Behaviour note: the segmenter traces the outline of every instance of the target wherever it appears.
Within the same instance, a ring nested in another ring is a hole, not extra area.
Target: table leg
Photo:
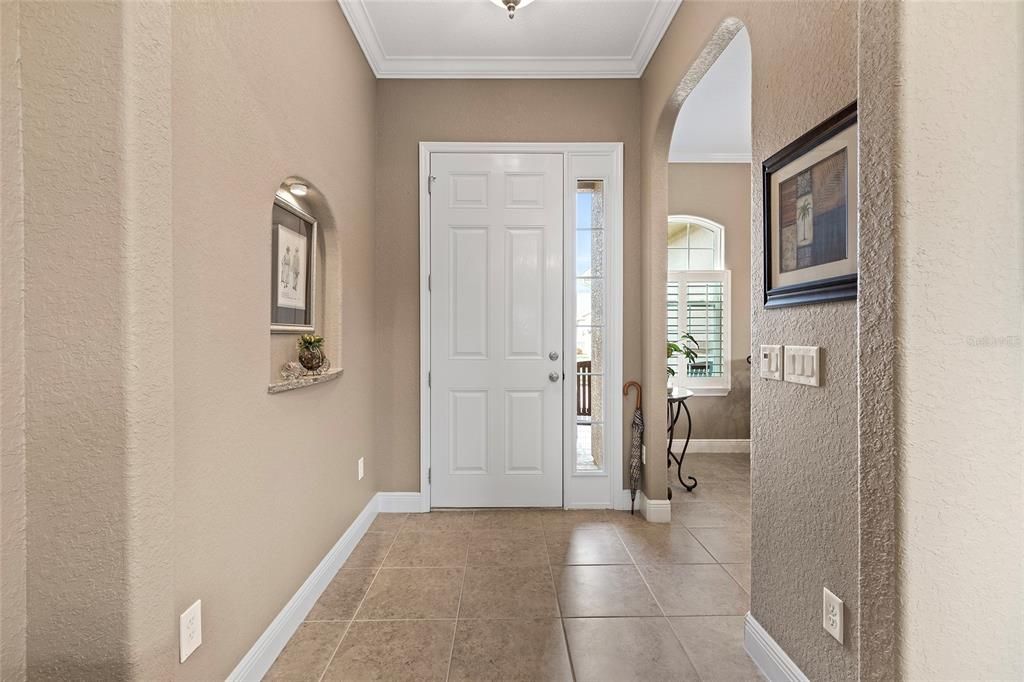
[[[673,463],[677,466],[677,477],[681,485],[690,493],[697,485],[697,480],[691,476],[687,476],[689,483],[683,478],[682,470],[683,462],[692,434],[692,416],[685,401],[681,400],[676,403],[674,411],[672,403],[668,404],[669,427],[667,452],[668,458],[667,466],[672,467]],[[683,448],[678,457],[673,453],[672,448],[675,427],[681,412],[685,410],[687,418],[687,433]],[[672,499],[670,487],[667,498]]]

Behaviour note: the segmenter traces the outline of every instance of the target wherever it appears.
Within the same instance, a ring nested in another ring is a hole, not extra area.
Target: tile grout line
[[[542,529],[541,538],[544,545],[544,552],[547,559],[547,565],[549,576],[554,593],[558,612],[558,619],[566,649],[566,653],[570,669],[570,675],[573,682],[577,682],[577,676],[575,670],[572,653],[566,628],[565,621],[559,595],[560,593],[554,579],[551,555],[547,541],[548,537],[548,528],[542,525]]]
[[[469,549],[469,545],[467,542],[463,566],[463,578],[460,587],[459,599],[453,628],[453,632],[445,678],[445,682],[449,681],[454,653],[454,648],[459,627],[459,618],[461,614],[461,605],[463,597],[465,585],[468,575],[469,566],[468,561]],[[471,527],[477,512],[474,509],[470,523]]]
[[[719,566],[747,595],[748,599],[748,611],[749,607],[750,591],[742,585],[736,577],[724,567],[723,563],[746,563],[744,562],[725,562],[719,561],[715,555],[711,551],[697,536],[692,533],[688,527],[684,527],[692,538],[697,541],[712,558],[715,561],[715,565]]]
[[[544,561],[535,565],[546,565],[556,601],[557,613],[565,644],[572,679],[576,680],[577,676],[567,631],[567,620],[575,619],[565,615],[561,607],[559,590],[553,574],[556,567],[565,568],[576,565],[563,562],[554,562],[551,553],[551,543],[567,535],[571,538],[576,531],[607,532],[618,541],[629,559],[629,563],[595,564],[585,563],[580,566],[611,566],[632,565],[637,572],[658,607],[660,615],[644,616],[645,619],[659,618],[672,629],[674,638],[682,648],[685,656],[694,664],[679,635],[668,620],[668,616],[643,572],[633,552],[629,550],[623,538],[630,529],[629,524],[620,524],[615,521],[616,517],[606,513],[604,517],[605,522],[591,526],[587,520],[581,520],[578,524],[570,523],[564,526],[560,522],[550,523],[543,518],[537,528],[521,527],[516,523],[506,526],[500,523],[498,528],[480,527],[476,525],[480,510],[472,510],[469,526],[461,529],[461,534],[470,538],[476,533],[491,535],[519,534],[528,535],[536,533],[535,538],[542,541],[533,543],[544,551]],[[379,564],[372,568],[373,576],[351,618],[347,620],[343,633],[318,679],[322,682],[356,620],[356,616],[363,607],[372,588],[397,544],[398,536],[409,528],[411,533],[422,530],[425,535],[431,535],[431,529],[412,529],[408,521],[410,516],[406,515],[397,526],[394,534]],[[458,629],[462,621],[522,620],[516,617],[496,619],[486,616],[479,618],[462,618],[461,613],[461,604],[464,599],[464,590],[469,568],[468,557],[472,549],[472,542],[466,547],[462,564],[463,574],[453,631],[445,680],[450,680],[454,659],[454,647],[457,642]],[[725,564],[716,557],[688,526],[681,523],[669,525],[671,530],[682,529],[705,550],[713,561],[709,565],[717,565],[729,575],[732,582],[742,589],[738,578],[725,569]],[[440,621],[451,622],[450,618],[417,619],[384,619],[370,619],[370,621]],[[695,526],[695,528],[728,529],[732,526]],[[727,614],[686,614],[693,617],[722,616]],[[430,568],[421,566],[411,566],[408,568]],[[339,622],[333,621],[305,621],[306,622]],[[452,567],[448,564],[437,568]],[[734,564],[743,564],[734,560]]]
[[[317,682],[322,682],[340,647],[351,628],[359,611],[362,607],[371,588],[383,567],[384,562],[397,540],[398,535],[408,518],[408,514],[405,519],[400,523],[390,544],[375,572],[364,594],[349,620],[344,632],[342,636],[339,640],[318,679]],[[343,564],[340,570],[345,568]]]
[[[668,618],[661,604],[640,568],[636,563],[634,558],[634,566],[655,602],[661,612],[661,618],[672,634],[684,656],[690,664],[691,668],[697,676],[699,680],[703,679],[693,662],[689,654]],[[633,558],[632,554],[627,546],[626,549],[627,553],[629,553],[631,558]],[[625,544],[620,535],[620,540],[625,547]],[[616,529],[616,533],[618,533],[618,529]],[[671,529],[671,522],[670,524],[670,531]],[[710,556],[715,559],[713,555]],[[700,544],[698,539],[698,544]]]

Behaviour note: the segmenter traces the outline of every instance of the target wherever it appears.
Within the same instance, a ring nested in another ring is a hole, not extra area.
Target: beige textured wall
[[[859,671],[860,680],[886,682],[897,678],[896,649],[899,613],[896,573],[897,446],[896,427],[897,382],[895,369],[897,352],[894,286],[896,271],[893,233],[898,213],[896,177],[898,167],[900,91],[899,64],[900,2],[889,1],[862,4],[859,11],[858,98],[860,185],[859,230],[858,374],[859,506]]]
[[[65,679],[217,679],[230,671],[377,490],[372,445],[373,283],[374,80],[337,4],[326,0],[314,3],[198,3],[74,2],[4,3],[2,10],[2,173],[2,391],[3,446],[0,565],[3,678],[30,676]],[[269,226],[273,196],[283,178],[305,174],[324,192],[319,210],[336,254],[324,323],[343,330],[332,339],[336,357],[353,361],[342,379],[327,385],[275,396],[265,393],[269,354]],[[177,614],[199,597],[204,603],[204,645],[182,666],[177,665]],[[19,505],[25,504],[27,556],[22,564]],[[22,141],[17,140],[17,82],[21,77]],[[356,483],[356,458],[367,455],[367,477]],[[20,463],[25,462],[24,493],[19,490]],[[23,224],[19,164],[23,165]]]
[[[1024,449],[1024,199],[1024,6],[1019,3],[949,3],[934,5],[902,5],[900,147],[896,264],[896,313],[898,322],[899,554],[900,633],[899,674],[905,679],[1023,679],[1024,671]]]
[[[172,419],[170,166],[169,121],[170,94],[169,11],[161,4],[57,2],[21,4],[20,28],[23,122],[25,295],[27,587],[27,664],[29,677],[75,679],[168,676],[174,657],[171,536],[173,451]]]
[[[24,263],[24,241],[20,71],[20,1],[12,0],[0,4],[0,225],[3,229],[0,233],[0,679],[15,681],[25,679],[26,623],[25,471]]]
[[[639,174],[639,83],[635,80],[412,80],[383,80],[378,82],[376,269],[374,293],[377,310],[379,362],[376,397],[377,427],[375,450],[382,458],[379,489],[389,491],[415,491],[419,489],[419,356],[418,145],[419,141],[624,142],[624,380],[638,378],[640,333]],[[624,444],[630,432],[624,415]]]
[[[732,387],[728,397],[691,397],[687,402],[693,417],[693,439],[747,439],[750,435],[750,390],[751,372],[745,358],[751,353],[750,334],[750,206],[751,164],[687,163],[671,163],[668,167],[668,213],[692,215],[706,218],[724,226],[725,266],[731,273],[732,290],[730,323],[731,339]]]
[[[645,258],[649,260],[646,310],[656,311],[664,305],[664,264],[667,148],[676,114],[686,93],[739,27],[727,19],[738,18],[749,29],[753,65],[753,143],[751,239],[752,347],[765,343],[820,345],[824,350],[826,384],[817,390],[788,383],[755,381],[751,388],[752,502],[753,506],[752,613],[811,679],[853,679],[857,673],[858,534],[857,465],[856,304],[849,302],[767,311],[762,308],[762,266],[760,165],[764,159],[857,97],[857,6],[852,2],[705,2],[690,0],[682,5],[642,79]],[[827,586],[847,602],[846,645],[840,646],[821,629],[821,586]],[[664,329],[648,321],[643,349],[645,378],[652,382]],[[654,491],[661,486],[654,468],[648,468],[646,484]],[[647,428],[655,434],[659,425],[652,419]]]
[[[374,391],[373,211],[375,80],[335,1],[174,4],[174,134],[175,442],[175,613],[202,597],[204,610],[204,643],[178,671],[179,678],[222,679],[253,643],[379,488],[380,448],[373,432],[372,395]],[[328,279],[339,297],[325,303],[341,319],[341,338],[328,339],[345,372],[340,381],[277,395],[266,394],[269,355],[269,224],[274,193],[287,176],[303,175],[322,193],[323,203],[316,208],[327,239],[341,254]],[[367,477],[356,482],[357,458],[366,457]]]

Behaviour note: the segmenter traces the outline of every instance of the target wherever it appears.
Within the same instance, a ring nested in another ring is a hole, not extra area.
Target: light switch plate
[[[787,345],[784,349],[784,355],[785,359],[784,368],[785,381],[800,384],[812,386],[820,386],[820,349],[816,346],[793,346]]]
[[[357,468],[358,480],[362,480],[364,476],[364,458],[360,457],[358,460]]]
[[[778,380],[783,380],[782,346],[778,345],[762,345],[760,348],[760,376],[765,379]]]

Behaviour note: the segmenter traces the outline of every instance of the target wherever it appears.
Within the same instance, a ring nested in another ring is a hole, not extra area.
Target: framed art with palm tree
[[[857,298],[857,106],[854,102],[765,161],[763,165],[764,200],[764,303],[766,308],[782,307]]]

